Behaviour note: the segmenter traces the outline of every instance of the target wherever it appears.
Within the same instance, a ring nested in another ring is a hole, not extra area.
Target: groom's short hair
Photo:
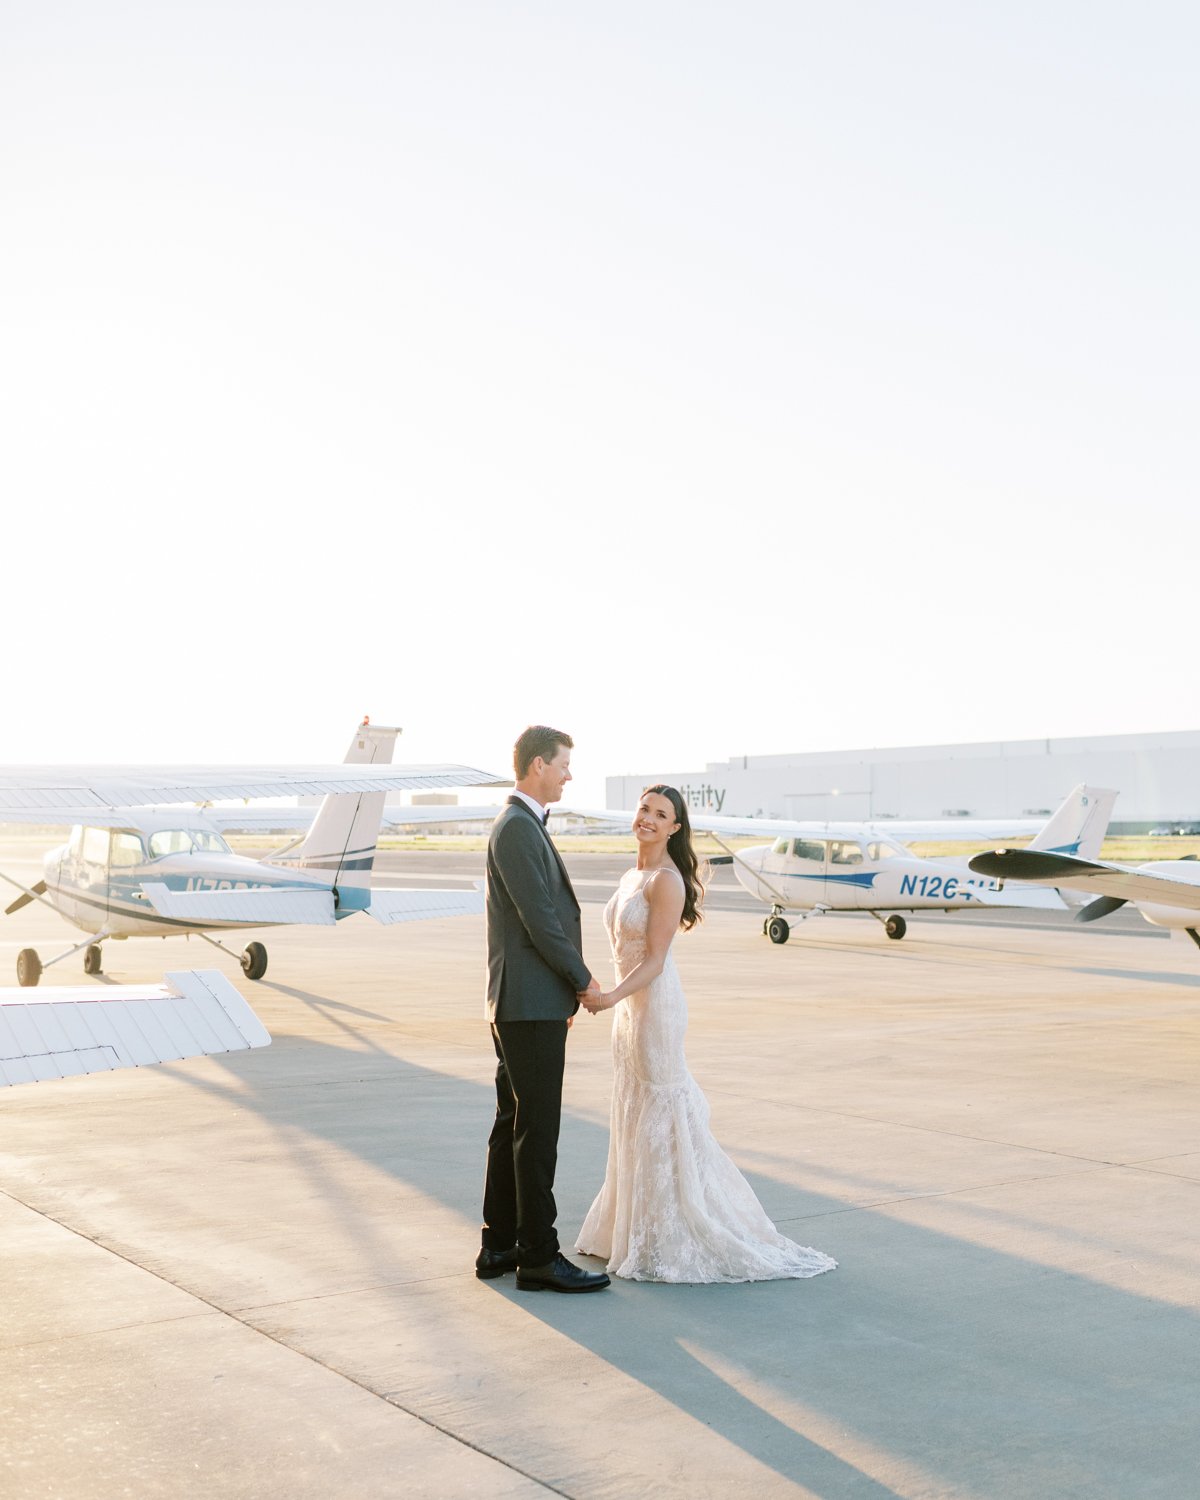
[[[517,780],[523,779],[529,770],[535,758],[540,756],[547,762],[552,761],[560,747],[573,748],[573,740],[567,733],[543,725],[534,725],[526,728],[518,738],[514,746],[513,759]]]

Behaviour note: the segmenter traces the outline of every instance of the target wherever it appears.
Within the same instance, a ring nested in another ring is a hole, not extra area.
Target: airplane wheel
[[[905,919],[899,915],[892,915],[885,922],[885,932],[890,939],[899,940],[905,936],[907,925]]]
[[[102,951],[99,944],[91,944],[85,950],[83,966],[86,974],[93,975],[101,973],[102,959]]]
[[[268,955],[264,945],[258,942],[250,942],[241,956],[241,963],[244,974],[251,980],[259,980],[266,974],[268,962]]]
[[[23,987],[32,987],[37,985],[43,971],[43,967],[36,951],[32,949],[24,949],[19,952],[17,960],[17,968],[18,984]]]
[[[762,935],[767,935],[770,918],[768,917],[763,919],[762,930]]]
[[[767,934],[773,944],[782,944],[787,942],[790,934],[789,924],[781,917],[772,917],[767,924]]]

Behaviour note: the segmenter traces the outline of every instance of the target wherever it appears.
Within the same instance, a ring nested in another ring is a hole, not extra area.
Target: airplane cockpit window
[[[203,830],[195,830],[192,835],[195,849],[204,852],[229,854],[233,852],[223,837],[216,833]]]
[[[223,838],[218,834],[205,830],[178,829],[174,830],[160,830],[151,836],[149,843],[151,857],[157,859],[168,855],[198,852],[230,854],[231,850]]]
[[[905,851],[891,844],[879,842],[873,842],[868,847],[868,857],[873,861],[905,857]]]
[[[77,859],[81,857],[84,833],[83,825],[75,825],[71,830],[68,846],[69,855]]]
[[[785,855],[789,853],[790,841],[786,838],[777,838],[772,847],[771,852],[774,854],[781,854]]]
[[[159,858],[172,854],[192,852],[192,835],[186,830],[159,830],[150,836],[149,847],[151,858]]]
[[[136,866],[144,861],[145,856],[141,839],[138,834],[131,831],[115,830],[112,835],[109,857],[111,866]]]
[[[858,844],[844,841],[833,841],[830,845],[830,863],[840,865],[857,865],[863,862],[862,848]]]
[[[795,858],[819,862],[824,862],[824,846],[821,842],[803,839],[796,839],[792,846],[792,853]]]

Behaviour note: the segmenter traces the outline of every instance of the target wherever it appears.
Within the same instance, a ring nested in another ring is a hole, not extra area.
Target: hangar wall
[[[693,808],[739,816],[766,816],[805,819],[859,819],[1035,816],[1050,812],[1077,783],[1084,782],[1119,790],[1112,831],[1138,832],[1161,826],[1200,823],[1200,730],[1162,733],[751,756],[710,763],[701,771],[654,771],[606,778],[606,797],[609,808],[630,808],[645,785],[659,780],[679,787]]]

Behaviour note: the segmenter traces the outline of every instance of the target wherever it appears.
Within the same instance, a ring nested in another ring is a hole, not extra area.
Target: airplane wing
[[[1043,823],[1035,819],[1009,819],[975,820],[967,819],[915,821],[892,819],[835,822],[726,816],[689,810],[689,819],[693,830],[735,837],[807,837],[824,839],[886,837],[903,842],[920,840],[978,842],[992,838],[1022,837],[1036,833]],[[634,811],[577,809],[555,805],[551,809],[551,817],[564,814],[628,829],[633,821]]]
[[[107,810],[96,807],[77,806],[9,808],[0,804],[0,825],[33,825],[47,828],[70,827],[83,824],[99,827],[128,827],[130,823],[129,809]]]
[[[1038,819],[948,820],[906,821],[888,819],[858,822],[826,822],[725,816],[699,812],[689,812],[693,830],[734,837],[743,836],[759,837],[868,838],[875,834],[904,842],[921,840],[976,842],[1009,837],[1024,837],[1036,833],[1043,825]],[[384,827],[401,827],[432,823],[494,821],[504,806],[423,806],[385,808]],[[576,818],[624,832],[628,831],[634,818],[633,810],[576,808],[554,803],[550,809],[552,820],[562,817]]]
[[[317,811],[316,807],[291,807],[274,810],[263,807],[228,808],[206,807],[204,811],[205,820],[223,832],[302,832],[310,828]],[[381,821],[381,830],[391,830],[462,821],[493,821],[503,810],[503,806],[463,806],[445,804],[411,806],[385,805]],[[38,814],[31,812],[25,821],[36,822]],[[7,820],[8,814],[0,811],[0,821]],[[88,821],[86,815],[74,821]]]
[[[505,810],[502,804],[493,806],[425,805],[413,806],[385,806],[382,823],[383,828],[396,829],[438,823],[467,822],[492,822]]]
[[[475,768],[455,765],[400,766],[343,764],[334,766],[86,767],[8,767],[0,769],[0,810],[105,808],[242,798],[263,798],[336,793],[442,789],[469,785],[508,786],[512,781]]]
[[[975,856],[969,862],[971,869],[988,876],[1067,887],[1127,901],[1142,901],[1200,911],[1200,886],[1159,872],[1145,872],[1139,869],[1106,862],[1085,860],[1070,856],[1036,851],[999,849]]]
[[[306,832],[312,825],[318,810],[317,806],[271,808],[257,806],[234,808],[204,807],[203,814],[205,821],[222,832],[266,833],[273,832]],[[0,820],[6,815],[0,811]]]
[[[332,925],[336,922],[333,889],[266,888],[233,890],[173,890],[158,882],[143,882],[141,889],[150,905],[161,915],[185,921],[231,922],[250,926],[303,924]]]
[[[162,985],[0,989],[0,1085],[12,1085],[265,1046],[272,1039],[244,998],[218,970],[168,972]]]
[[[473,890],[385,889],[372,889],[367,914],[378,922],[387,925],[403,922],[482,913],[486,904],[482,883],[478,883]]]

